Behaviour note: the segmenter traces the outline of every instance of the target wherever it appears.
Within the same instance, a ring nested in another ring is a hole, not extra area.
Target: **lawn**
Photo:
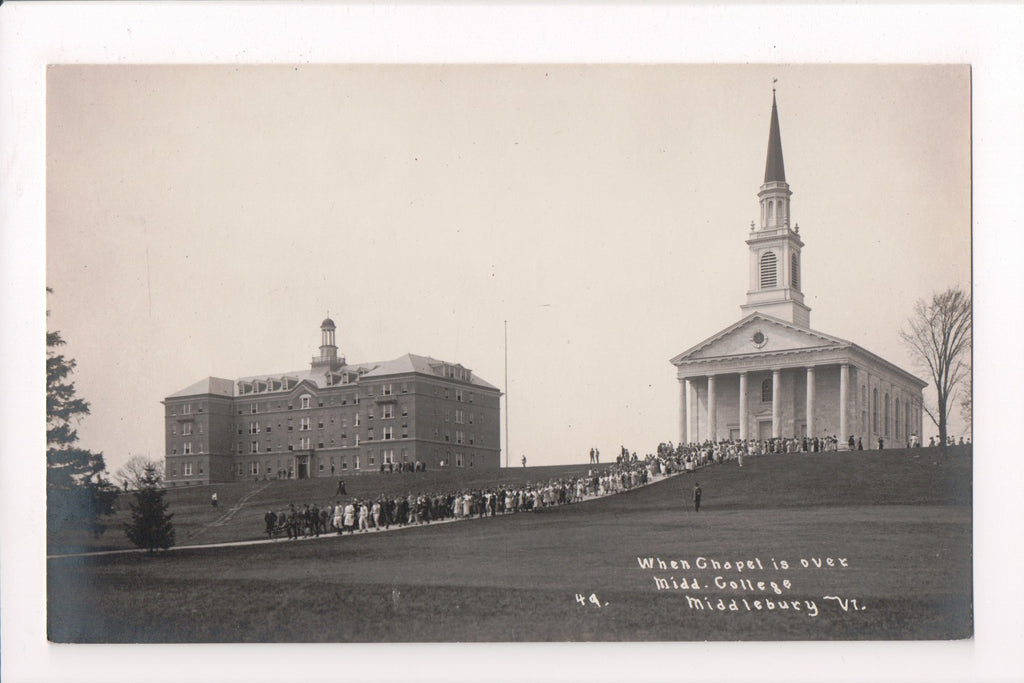
[[[329,642],[878,639],[943,639],[971,637],[971,463],[967,456],[943,457],[935,450],[771,456],[683,475],[639,490],[555,510],[372,534],[236,547],[183,550],[166,553],[57,558],[48,560],[50,640],[80,642]],[[279,503],[307,492],[313,500],[331,500],[335,482],[278,482],[257,495],[279,495]],[[261,507],[256,496],[225,526],[258,536]],[[208,492],[196,490],[176,494],[188,517],[209,514]],[[345,479],[351,493],[399,484],[369,476]],[[696,478],[705,493],[700,514],[691,511],[688,496]],[[532,469],[503,471],[501,477],[541,478]],[[218,497],[242,498],[245,488]],[[331,490],[293,488],[328,485]]]

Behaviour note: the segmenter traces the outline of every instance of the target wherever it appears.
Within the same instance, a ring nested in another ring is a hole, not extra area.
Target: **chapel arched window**
[[[878,433],[878,415],[879,411],[878,398],[878,390],[873,388],[872,393],[872,430],[874,433]]]
[[[901,438],[901,403],[898,398],[894,400],[894,436],[897,440]]]
[[[890,434],[890,396],[887,392],[884,397],[884,434],[887,438]]]

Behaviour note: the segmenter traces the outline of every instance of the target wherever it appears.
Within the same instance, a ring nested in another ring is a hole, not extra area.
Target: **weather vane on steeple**
[[[773,95],[774,95],[776,91],[775,87],[774,87],[778,80],[777,78],[773,78]]]

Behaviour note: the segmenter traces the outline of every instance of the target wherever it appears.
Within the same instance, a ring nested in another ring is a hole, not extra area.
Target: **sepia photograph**
[[[978,163],[979,84],[992,78],[969,58],[897,60],[594,58],[539,54],[526,58],[300,58],[287,50],[278,59],[48,59],[33,74],[42,93],[39,273],[28,279],[45,331],[45,465],[39,464],[39,514],[33,514],[42,648],[58,659],[163,645],[212,667],[189,680],[225,680],[224,651],[285,660],[314,643],[320,679],[356,674],[392,681],[430,644],[423,681],[461,656],[521,658],[519,646],[558,645],[543,665],[612,648],[658,647],[657,658],[751,655],[820,657],[869,643],[903,657],[924,649],[959,658],[980,645],[991,600],[977,580],[991,546],[992,462],[1011,457],[981,431],[994,413],[974,414],[976,378],[975,321],[993,242],[977,229],[979,186],[991,178]],[[574,671],[568,680],[616,680],[632,676],[620,661],[604,672]],[[288,680],[277,662],[246,680]],[[679,679],[662,667],[651,680]]]
[[[47,258],[49,366],[48,635],[56,642],[293,642],[870,639],[951,639],[971,637],[971,517],[970,68],[963,66],[386,65],[382,66],[54,66],[47,73]]]

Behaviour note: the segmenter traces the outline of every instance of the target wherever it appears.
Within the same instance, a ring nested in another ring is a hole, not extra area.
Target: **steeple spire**
[[[775,88],[773,95],[765,178],[758,194],[761,211],[759,228],[752,225],[747,245],[750,249],[750,287],[747,293],[747,303],[740,307],[746,313],[757,311],[788,321],[800,327],[809,327],[809,308],[804,303],[800,273],[802,241],[797,231],[790,227],[790,200],[792,193],[785,179]]]
[[[776,181],[785,183],[785,173],[778,116],[775,92],[774,86],[769,136],[764,183]]]

